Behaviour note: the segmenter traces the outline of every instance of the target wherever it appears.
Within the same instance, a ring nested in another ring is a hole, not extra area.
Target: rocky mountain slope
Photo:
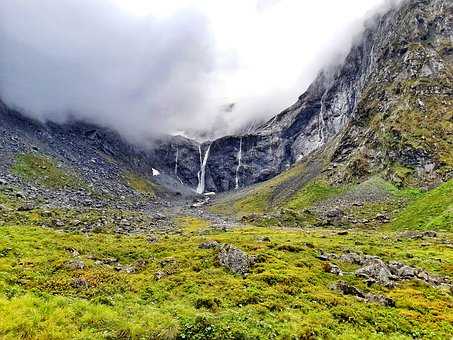
[[[14,154],[39,150],[80,171],[94,186],[115,194],[120,177],[126,168],[164,186],[166,191],[189,194],[213,191],[222,192],[241,188],[270,179],[324,147],[329,148],[330,153],[320,155],[327,165],[320,166],[320,171],[329,167],[335,180],[342,181],[366,177],[387,168],[387,176],[395,181],[419,184],[436,184],[450,177],[452,168],[452,104],[453,19],[451,2],[442,0],[411,0],[368,22],[364,34],[356,42],[342,65],[323,71],[295,104],[266,123],[241,136],[228,136],[203,144],[181,137],[166,137],[154,142],[152,147],[140,147],[130,144],[114,132],[87,124],[76,122],[59,125],[51,123],[43,124],[29,120],[1,103],[3,169],[11,164]]]
[[[298,161],[304,160],[309,154],[332,142],[335,150],[330,159],[337,175],[342,178],[366,176],[389,168],[389,176],[399,180],[401,166],[419,179],[420,183],[428,181],[440,181],[451,176],[453,148],[451,144],[453,130],[452,123],[453,106],[452,81],[453,49],[453,8],[450,1],[405,1],[401,6],[370,22],[361,39],[355,44],[342,65],[329,71],[323,71],[295,104],[259,128],[254,133],[241,137],[229,137],[213,143],[213,150],[222,149],[221,159],[213,153],[207,174],[213,178],[225,177],[224,181],[211,184],[210,188],[224,190],[233,188],[235,154],[242,143],[242,156],[239,174],[241,184],[248,185],[273,176]],[[217,164],[228,164],[222,172]],[[338,172],[339,165],[344,169]]]
[[[295,104],[269,121],[243,136],[229,136],[203,145],[203,152],[211,145],[206,172],[206,190],[211,191],[225,191],[254,184],[273,177],[327,144],[335,149],[334,154],[329,156],[337,175],[345,181],[354,177],[365,177],[388,168],[388,175],[396,181],[405,181],[400,172],[418,177],[413,182],[418,184],[437,183],[451,176],[452,164],[452,74],[453,52],[452,48],[453,26],[452,4],[447,1],[427,1],[408,1],[369,22],[361,38],[356,42],[342,65],[321,72],[314,82]],[[337,171],[341,165],[343,171]]]

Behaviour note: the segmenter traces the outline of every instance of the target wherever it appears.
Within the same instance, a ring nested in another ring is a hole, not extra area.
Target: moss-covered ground
[[[12,167],[12,172],[21,177],[25,180],[30,181],[42,186],[55,189],[61,189],[68,188],[79,189],[86,186],[82,179],[72,171],[64,168],[53,159],[43,155],[35,153],[30,153],[28,154],[21,154],[16,157],[16,161]]]
[[[349,251],[378,256],[387,261],[397,261],[424,269],[433,275],[453,279],[453,263],[452,180],[430,191],[396,186],[378,176],[363,183],[334,186],[321,178],[311,179],[282,199],[276,199],[276,192],[286,182],[294,179],[300,169],[295,169],[254,188],[245,195],[213,207],[218,211],[239,216],[281,211],[261,227],[246,225],[226,231],[213,228],[208,220],[190,216],[177,216],[171,233],[146,232],[147,219],[138,211],[60,209],[20,211],[21,199],[0,193],[0,339],[340,339],[449,339],[453,333],[453,295],[448,287],[433,287],[415,280],[400,282],[393,290],[377,284],[370,286],[353,274],[357,266],[337,260],[333,261],[346,274],[341,277],[325,272],[325,262],[318,258],[321,252],[342,254]],[[14,170],[25,179],[54,188],[79,186],[76,176],[62,174],[54,161],[30,155],[18,156]],[[367,196],[370,191],[376,192],[377,200],[342,208],[346,214],[359,219],[370,219],[378,213],[390,214],[389,222],[361,226],[346,225],[316,227],[315,208],[330,202],[342,203]],[[259,260],[246,277],[235,275],[218,264],[216,249],[200,249],[198,245],[209,240],[232,244]],[[394,308],[365,302],[336,291],[332,285],[342,279],[365,292],[384,295],[396,301]],[[133,235],[115,234],[115,222],[129,218],[145,227]],[[124,180],[136,191],[152,194],[153,184],[137,176],[126,173]],[[417,240],[403,235],[404,230],[437,230],[437,237]],[[80,226],[95,225],[101,220],[106,223],[85,233],[79,232]],[[62,221],[64,226],[59,228],[55,221]],[[338,232],[348,227],[348,233]]]
[[[188,217],[178,219],[181,233],[162,235],[151,244],[145,236],[119,236],[109,233],[78,234],[22,225],[0,227],[0,337],[7,339],[142,339],[146,338],[167,339],[268,339],[277,338],[388,339],[421,338],[448,339],[453,331],[453,299],[449,290],[430,287],[415,281],[405,281],[392,290],[377,285],[368,287],[352,274],[346,274],[342,279],[368,292],[383,294],[396,300],[396,307],[388,307],[360,301],[351,296],[344,296],[330,287],[341,278],[323,271],[323,262],[316,257],[322,251],[340,253],[350,251],[380,256],[385,260],[396,260],[425,269],[433,274],[453,278],[453,248],[445,242],[453,236],[451,232],[440,233],[437,238],[428,241],[401,238],[398,232],[385,228],[379,231],[353,231],[340,237],[335,229],[310,229],[260,228],[247,226],[226,232],[210,229],[206,221]],[[198,249],[199,244],[208,240],[230,243],[259,258],[259,262],[245,278],[231,274],[217,263],[215,250]],[[134,266],[136,273],[119,272],[115,265],[99,264],[96,260],[116,258],[120,264]],[[338,261],[338,265],[346,272],[352,272],[356,266]],[[75,259],[86,264],[82,269],[67,267]]]
[[[155,195],[155,189],[153,183],[152,183],[148,180],[132,172],[128,171],[123,174],[123,178],[126,184],[131,188],[137,192],[145,195],[149,197],[154,197]]]

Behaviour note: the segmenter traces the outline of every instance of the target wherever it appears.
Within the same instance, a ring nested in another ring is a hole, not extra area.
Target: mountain
[[[453,2],[445,0],[408,0],[369,21],[342,64],[323,70],[296,103],[267,122],[254,124],[240,133],[203,143],[180,136],[164,136],[136,145],[113,130],[83,122],[69,121],[63,124],[35,121],[0,101],[0,339],[248,339],[450,339],[453,332],[452,302],[453,284],[453,136]]]
[[[343,178],[368,175],[387,169],[390,177],[399,177],[398,169],[404,167],[422,182],[439,182],[451,176],[452,164],[452,70],[452,4],[445,1],[406,1],[399,7],[371,21],[359,41],[355,44],[342,65],[331,70],[321,72],[315,81],[295,104],[252,132],[242,137],[227,137],[213,143],[207,172],[211,190],[221,191],[233,188],[234,169],[237,164],[237,151],[242,139],[242,157],[239,175],[241,185],[246,186],[272,177],[305,158],[311,153],[338,139],[336,149],[329,162],[344,168],[336,174]]]
[[[268,181],[220,198],[214,208],[218,212],[241,216],[248,222],[270,225],[316,226],[327,224],[352,225],[371,228],[382,224],[381,217],[386,221],[398,215],[416,192],[438,187],[442,195],[451,196],[453,161],[453,80],[452,69],[453,61],[452,36],[453,6],[451,2],[433,1],[407,1],[372,22],[347,57],[344,64],[330,72],[322,72],[298,102],[258,129],[257,136],[268,136],[268,141],[279,140],[278,149],[271,158],[280,168],[295,163],[289,170]],[[452,201],[447,199],[441,204],[435,200],[422,219],[417,213],[407,227],[428,228],[433,225],[452,225]],[[247,156],[243,156],[241,164],[248,164]]]
[[[8,129],[5,133],[21,135],[19,140],[41,145],[44,151],[53,153],[57,157],[75,167],[82,161],[89,168],[91,159],[98,159],[99,154],[112,158],[150,178],[153,167],[166,177],[165,182],[171,187],[182,185],[195,190],[222,192],[244,187],[270,179],[301,161],[313,152],[333,142],[337,143],[330,159],[340,180],[366,176],[386,169],[389,177],[397,181],[411,181],[401,177],[401,173],[409,174],[422,184],[437,183],[451,176],[452,156],[451,138],[452,76],[452,8],[449,2],[438,0],[425,1],[406,1],[399,7],[369,21],[361,37],[356,42],[342,64],[321,72],[313,83],[296,103],[269,121],[254,128],[243,135],[228,136],[203,144],[181,137],[166,137],[156,141],[149,148],[132,145],[113,132],[106,129],[76,122],[59,125],[33,122],[8,109],[5,105],[1,105],[2,126]],[[208,149],[205,170],[201,169]],[[202,171],[204,186],[200,188]]]

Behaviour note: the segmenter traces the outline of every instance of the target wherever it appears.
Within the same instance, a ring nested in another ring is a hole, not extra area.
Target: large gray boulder
[[[231,245],[227,244],[223,245],[219,252],[218,257],[219,264],[224,267],[230,271],[235,274],[244,275],[248,274],[250,270],[254,263],[254,257],[249,256],[243,251]]]

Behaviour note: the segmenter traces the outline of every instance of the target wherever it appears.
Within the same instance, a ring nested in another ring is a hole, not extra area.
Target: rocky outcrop
[[[365,279],[368,285],[379,284],[391,288],[395,287],[397,282],[408,280],[419,280],[436,287],[441,286],[450,286],[450,280],[445,277],[438,277],[430,274],[424,270],[416,267],[409,266],[397,261],[391,261],[387,263],[377,256],[366,255],[362,255],[352,252],[347,252],[341,255],[321,253],[317,258],[323,261],[338,260],[342,262],[346,262],[361,266],[353,273],[358,277]],[[336,265],[326,262],[323,267],[326,272],[338,275],[343,272]]]
[[[255,261],[254,258],[248,255],[243,251],[229,244],[224,244],[220,250],[217,257],[219,264],[235,274],[243,275],[243,276],[248,274]]]
[[[391,307],[395,307],[395,302],[394,300],[383,295],[377,295],[369,293],[365,293],[353,286],[345,282],[341,281],[331,287],[345,295],[350,295],[354,296],[360,300],[363,301],[380,304],[384,306]]]

